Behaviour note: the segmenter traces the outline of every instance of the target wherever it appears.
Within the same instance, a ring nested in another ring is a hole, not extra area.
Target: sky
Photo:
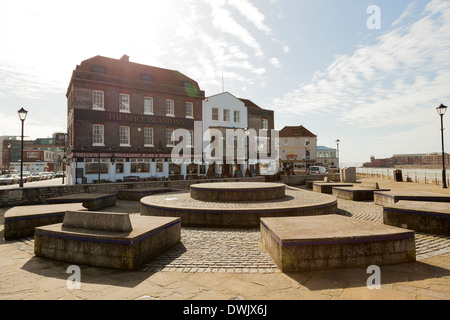
[[[314,0],[130,0],[126,1],[104,0],[53,1],[49,0],[0,0],[0,135],[20,135],[20,121],[16,111],[23,107],[29,112],[25,124],[25,135],[31,139],[49,137],[54,132],[65,132],[67,120],[66,92],[73,70],[82,61],[98,55],[119,59],[126,53],[132,62],[177,70],[197,81],[207,97],[226,91],[240,98],[250,99],[262,108],[274,110],[276,129],[302,125],[318,136],[318,145],[336,147],[336,138],[341,141],[339,146],[341,163],[356,164],[369,161],[371,156],[387,158],[395,154],[441,152],[440,119],[435,109],[442,103],[450,107],[450,0]],[[450,151],[450,130],[445,130],[445,149]],[[449,111],[443,123],[450,123]]]

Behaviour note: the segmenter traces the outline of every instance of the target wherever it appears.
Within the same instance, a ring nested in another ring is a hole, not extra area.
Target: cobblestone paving
[[[142,267],[142,271],[147,272],[161,271],[166,272],[186,272],[193,273],[197,272],[226,273],[271,273],[280,272],[266,251],[261,247],[259,230],[212,229],[188,228],[182,228],[181,235],[181,242]],[[360,202],[338,199],[338,213],[349,217],[383,224],[383,210],[381,206],[376,205],[372,202]],[[418,261],[427,258],[450,252],[450,237],[416,233],[416,255]],[[139,202],[123,201],[118,200],[115,207],[103,209],[103,211],[116,212],[126,212],[132,214],[139,214],[140,206]],[[16,240],[18,249],[33,252],[34,242],[33,237]]]

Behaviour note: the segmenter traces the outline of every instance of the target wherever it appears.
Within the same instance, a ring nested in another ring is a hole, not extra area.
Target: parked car
[[[308,174],[324,174],[328,173],[328,171],[325,167],[321,166],[312,166],[308,168],[307,173]]]
[[[28,171],[24,171],[22,177],[24,182],[32,182],[33,180],[31,173]],[[19,176],[20,178],[20,173]]]
[[[13,180],[13,184],[18,184],[20,181],[20,174],[13,174],[11,175]]]
[[[41,177],[39,173],[37,172],[33,173],[32,174],[33,181],[40,181],[41,179]]]
[[[9,185],[13,184],[13,179],[11,174],[4,174],[6,175],[1,175],[0,178],[0,185]]]
[[[61,171],[58,171],[55,176],[55,178],[65,177],[65,172]]]
[[[41,180],[47,180],[47,174],[45,172],[41,172],[39,173],[41,177]]]

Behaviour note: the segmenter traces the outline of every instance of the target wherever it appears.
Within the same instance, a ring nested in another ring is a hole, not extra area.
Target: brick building
[[[280,154],[280,167],[285,168],[289,166],[290,169],[298,170],[302,171],[307,169],[311,165],[315,164],[317,159],[317,136],[303,126],[286,126],[279,132]]]
[[[153,177],[178,178],[187,174],[188,169],[186,164],[172,163],[171,154],[175,142],[172,134],[177,129],[187,129],[193,136],[194,122],[202,120],[202,102],[205,97],[204,91],[201,91],[197,82],[177,71],[159,68],[130,62],[128,56],[124,55],[120,60],[99,56],[85,60],[74,69],[66,95],[67,99],[68,125],[67,154],[69,167],[68,174],[68,183],[72,184],[100,180],[118,181],[130,176],[138,177],[142,179]]]

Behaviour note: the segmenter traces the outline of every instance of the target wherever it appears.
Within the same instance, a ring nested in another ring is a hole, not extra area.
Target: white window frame
[[[174,117],[175,115],[175,109],[174,100],[170,99],[166,99],[166,116]]]
[[[219,108],[212,108],[211,117],[212,121],[220,121],[220,112]],[[214,119],[214,111],[217,110],[217,119]]]
[[[128,94],[119,93],[119,111],[121,112],[130,113],[130,95]]]
[[[233,117],[234,123],[240,123],[240,111],[236,111],[236,109],[233,113]]]
[[[92,141],[93,141],[92,145],[95,146],[105,146],[104,141],[104,125],[100,124],[93,124],[92,127]]]
[[[104,104],[104,91],[94,90],[92,92],[92,109],[95,110],[105,111]]]
[[[166,129],[166,147],[174,147],[174,129]],[[169,131],[170,133],[170,138],[169,135]]]
[[[186,102],[186,118],[194,118],[194,104],[191,102]]]
[[[194,145],[194,131],[192,130],[188,130],[190,136],[190,140],[188,141],[187,142],[187,147],[193,147]]]
[[[152,115],[154,114],[153,105],[153,97],[145,96],[144,99],[144,114]],[[150,105],[146,104],[146,101],[150,101]]]
[[[130,127],[128,126],[120,126],[119,129],[119,141],[120,147],[131,147],[130,140]]]
[[[261,121],[261,129],[266,130],[268,130],[269,122],[267,118],[262,118]]]
[[[144,130],[144,147],[154,147],[154,131],[152,127],[145,127]],[[148,138],[151,136],[151,143],[146,143]],[[149,134],[151,131],[151,135]]]
[[[226,122],[231,122],[230,113],[231,115],[230,110],[231,109],[224,109],[223,112],[223,121]]]

